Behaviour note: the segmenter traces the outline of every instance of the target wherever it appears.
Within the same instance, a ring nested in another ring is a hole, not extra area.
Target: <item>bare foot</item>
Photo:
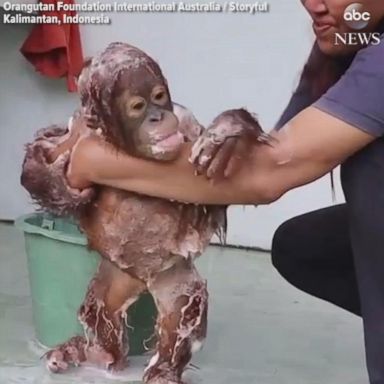
[[[46,365],[49,370],[54,373],[60,373],[66,371],[71,365],[78,366],[86,360],[84,349],[86,346],[86,341],[84,337],[80,336],[77,336],[72,338],[66,342],[58,346],[51,350],[45,355],[46,359]]]
[[[92,343],[88,345],[86,339],[81,336],[76,336],[53,349],[46,354],[46,365],[49,370],[54,373],[62,373],[72,366],[78,366],[84,363],[90,364],[97,367],[113,371],[118,371],[122,370],[128,366],[127,361],[123,360],[115,361],[114,356],[99,345]]]

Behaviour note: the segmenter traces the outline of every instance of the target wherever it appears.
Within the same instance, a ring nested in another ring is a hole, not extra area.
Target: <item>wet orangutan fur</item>
[[[67,129],[52,127],[39,133],[34,142],[28,145],[22,173],[22,183],[42,208],[59,215],[73,215],[78,219],[80,227],[87,237],[90,248],[100,252],[102,259],[98,271],[90,283],[85,299],[79,311],[79,318],[85,328],[85,337],[77,336],[47,353],[47,367],[54,372],[65,371],[69,366],[89,362],[111,369],[120,369],[126,366],[128,343],[125,323],[126,311],[146,289],[153,295],[158,310],[156,351],[145,372],[144,381],[153,384],[180,383],[182,374],[192,355],[201,346],[206,335],[208,298],[206,282],[201,278],[194,265],[194,259],[202,253],[215,233],[224,239],[226,226],[226,206],[202,206],[173,202],[107,187],[98,186],[81,191],[69,187],[65,176],[70,157],[69,150],[62,154],[51,164],[46,154],[69,134]],[[79,90],[84,113],[90,116],[102,137],[117,148],[135,156],[166,162],[176,158],[182,141],[196,141],[203,129],[190,112],[179,105],[172,104],[167,84],[157,63],[140,50],[127,44],[113,43],[98,56],[92,59],[79,78]],[[255,122],[251,115],[242,109],[240,116]],[[231,136],[230,132],[224,131],[221,136]]]
[[[49,163],[48,155],[50,151],[58,146],[66,137],[68,131],[65,127],[51,126],[47,128],[39,130],[35,135],[34,142],[26,145],[26,152],[21,179],[21,183],[27,188],[31,196],[39,206],[59,216],[69,215],[75,212],[79,213],[95,196],[95,190],[92,188],[88,188],[81,191],[71,188],[67,183],[63,183],[63,172],[65,173],[69,160],[69,153],[62,154],[54,163]]]

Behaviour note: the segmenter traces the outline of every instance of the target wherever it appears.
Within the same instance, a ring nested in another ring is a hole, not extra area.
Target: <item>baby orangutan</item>
[[[39,132],[34,142],[28,145],[23,167],[22,184],[42,207],[58,215],[73,215],[88,239],[89,248],[97,251],[103,256],[99,268],[89,285],[86,297],[79,311],[79,318],[84,326],[86,337],[76,336],[47,353],[47,367],[54,372],[62,372],[72,365],[78,365],[85,362],[101,365],[108,369],[117,370],[125,367],[128,353],[128,342],[124,319],[128,309],[145,290],[153,295],[158,311],[156,330],[157,338],[156,352],[145,370],[144,382],[154,384],[181,384],[181,376],[193,353],[199,349],[206,335],[207,325],[207,285],[194,266],[194,260],[207,246],[213,234],[225,236],[226,220],[226,206],[201,206],[168,201],[102,186],[98,186],[78,191],[67,185],[66,171],[70,161],[70,149],[51,162],[50,153],[65,142],[71,135],[70,129],[51,127]],[[124,43],[112,43],[84,69],[79,79],[79,90],[83,109],[93,122],[88,134],[97,134],[120,150],[134,156],[159,161],[172,161],[177,157],[183,141],[194,141],[202,134],[202,128],[190,112],[182,107],[172,103],[167,83],[157,63],[139,49]],[[233,110],[223,116],[235,116],[242,129],[234,133],[227,130],[221,131],[214,124],[195,150],[201,153],[205,144],[253,131],[255,137],[260,136],[262,131],[256,120],[246,110]]]

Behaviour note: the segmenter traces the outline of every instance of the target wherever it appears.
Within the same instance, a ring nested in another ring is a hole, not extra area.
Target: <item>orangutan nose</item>
[[[162,121],[164,117],[164,115],[163,111],[159,110],[154,110],[156,111],[152,111],[150,116],[149,118],[149,122],[152,123],[157,123]]]

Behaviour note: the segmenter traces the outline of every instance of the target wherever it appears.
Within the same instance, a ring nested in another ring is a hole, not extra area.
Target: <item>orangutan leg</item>
[[[85,362],[111,369],[119,370],[125,367],[128,350],[128,343],[126,339],[126,327],[125,323],[127,308],[137,300],[140,293],[146,289],[145,284],[123,272],[107,260],[103,259],[95,276],[90,282],[85,300],[79,310],[79,318],[84,326],[86,337],[77,336],[49,351],[47,355],[47,368],[53,372],[60,372],[65,370],[71,365],[79,365]]]
[[[205,282],[198,273],[194,265],[186,260],[182,260],[178,264],[156,276],[154,280],[148,283],[148,288],[155,300],[159,314],[157,322],[158,343],[156,352],[145,371],[144,382],[149,384],[181,384],[181,377],[184,369],[189,362],[194,352],[200,349],[206,336],[208,296]]]

